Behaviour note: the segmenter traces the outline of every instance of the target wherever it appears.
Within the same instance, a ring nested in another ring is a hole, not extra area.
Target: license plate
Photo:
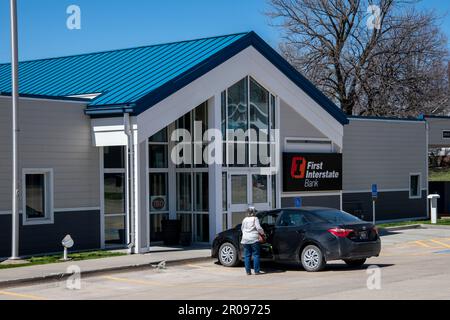
[[[360,239],[363,240],[367,240],[368,238],[368,233],[366,232],[361,232],[360,235]]]

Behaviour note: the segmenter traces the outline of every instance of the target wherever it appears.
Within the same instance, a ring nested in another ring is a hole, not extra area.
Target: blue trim
[[[194,81],[245,49],[252,46],[259,52],[292,81],[340,123],[344,125],[349,123],[347,116],[329,99],[309,81],[254,32],[250,32],[225,48],[204,61],[153,91],[137,101],[135,105],[133,115],[138,115],[142,113]],[[89,115],[99,115],[99,107],[88,107],[84,112]],[[101,110],[104,116],[108,116],[107,108]],[[114,109],[114,114],[118,111]]]
[[[449,119],[450,121],[450,116],[446,116],[432,115],[421,115],[422,118],[426,120],[427,118],[434,119]]]

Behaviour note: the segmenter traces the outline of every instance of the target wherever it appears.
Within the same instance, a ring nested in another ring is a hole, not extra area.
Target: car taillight
[[[350,229],[334,228],[333,229],[329,229],[328,232],[329,232],[335,236],[339,238],[346,238],[355,230]]]
[[[379,235],[379,231],[378,227],[374,227],[373,230],[377,236]]]

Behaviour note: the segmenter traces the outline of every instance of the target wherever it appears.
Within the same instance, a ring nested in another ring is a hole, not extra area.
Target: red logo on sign
[[[152,201],[152,207],[156,210],[161,210],[165,208],[165,200],[162,198],[157,198]]]
[[[304,179],[306,174],[306,165],[307,163],[306,158],[302,157],[294,157],[292,158],[291,171],[291,177],[294,179]]]

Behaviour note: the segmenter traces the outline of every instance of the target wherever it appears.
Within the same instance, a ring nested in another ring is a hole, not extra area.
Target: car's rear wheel
[[[323,270],[326,264],[323,254],[320,248],[314,245],[307,245],[303,250],[301,256],[301,262],[304,269],[308,272],[317,272]]]
[[[354,260],[344,260],[344,261],[348,266],[353,267],[362,267],[365,263],[367,259],[358,259]]]
[[[235,246],[231,243],[227,242],[227,243],[222,244],[219,249],[218,259],[221,265],[225,266],[226,267],[235,267],[239,264],[238,253],[238,252]]]

